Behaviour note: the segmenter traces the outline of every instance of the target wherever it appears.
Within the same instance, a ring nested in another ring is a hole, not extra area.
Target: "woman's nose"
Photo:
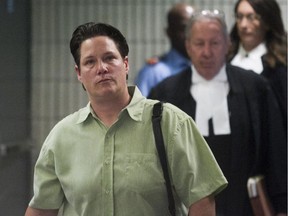
[[[249,22],[247,18],[245,17],[242,18],[242,19],[238,21],[238,23],[239,27],[243,27],[242,28],[247,26],[248,22]]]
[[[103,61],[99,61],[97,65],[97,73],[100,74],[105,73],[109,70],[107,70],[107,66]]]

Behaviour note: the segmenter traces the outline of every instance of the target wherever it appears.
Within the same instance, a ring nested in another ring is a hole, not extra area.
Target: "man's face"
[[[261,21],[260,15],[256,14],[256,13],[252,7],[248,2],[244,0],[245,1],[241,1],[237,9],[236,20],[238,32],[241,42],[246,50],[249,51],[257,46],[264,40],[265,34],[265,29]]]
[[[186,40],[186,45],[187,51],[192,61],[192,63],[200,74],[203,77],[208,80],[212,79],[219,71],[225,62],[225,56],[227,52],[228,46],[228,39],[224,34],[222,30],[221,25],[218,21],[214,20],[213,21],[209,20],[204,20],[196,22],[192,27],[191,30],[190,38]]]
[[[78,79],[84,86],[89,96],[90,100],[97,99],[104,100],[114,98],[118,95],[123,93],[127,87],[126,80],[126,76],[129,70],[128,57],[122,58],[113,40],[108,37],[104,36],[95,36],[97,37],[90,38],[82,42],[80,49],[80,64],[79,68],[75,65],[75,71],[76,69]]]

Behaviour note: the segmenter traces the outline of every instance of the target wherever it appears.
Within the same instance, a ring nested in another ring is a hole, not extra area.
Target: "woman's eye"
[[[107,56],[105,59],[105,60],[110,61],[114,59],[114,56]]]
[[[87,60],[85,63],[85,65],[93,65],[94,64],[94,60],[90,59],[92,60]]]

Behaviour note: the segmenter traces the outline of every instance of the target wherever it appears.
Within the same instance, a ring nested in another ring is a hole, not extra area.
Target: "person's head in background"
[[[188,21],[195,9],[190,5],[185,3],[176,3],[169,11],[167,17],[167,21],[168,25],[166,29],[166,33],[170,41],[172,47],[175,49],[184,56],[188,58],[188,56],[185,47],[185,28]]]
[[[282,20],[280,8],[276,0],[238,0],[235,6],[234,10],[236,22],[232,28],[230,36],[232,45],[229,52],[228,59],[233,57],[237,51],[241,42],[244,49],[248,52],[257,47],[260,43],[265,43],[268,51],[264,58],[271,67],[275,66],[276,62],[287,64],[287,40],[283,22]]]
[[[218,74],[220,70],[224,65],[226,61],[226,55],[228,50],[229,42],[229,38],[225,21],[224,13],[220,11],[216,10],[211,11],[209,10],[204,10],[200,12],[194,12],[190,20],[187,25],[186,32],[186,48],[193,65],[201,76],[207,80],[210,80]]]

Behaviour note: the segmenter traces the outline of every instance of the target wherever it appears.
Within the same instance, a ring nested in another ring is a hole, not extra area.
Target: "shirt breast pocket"
[[[130,154],[125,158],[125,170],[124,174],[125,184],[127,190],[135,191],[139,192],[143,194],[153,194],[165,190],[165,182],[163,174],[159,160],[158,155],[154,154],[147,154],[136,153]]]

